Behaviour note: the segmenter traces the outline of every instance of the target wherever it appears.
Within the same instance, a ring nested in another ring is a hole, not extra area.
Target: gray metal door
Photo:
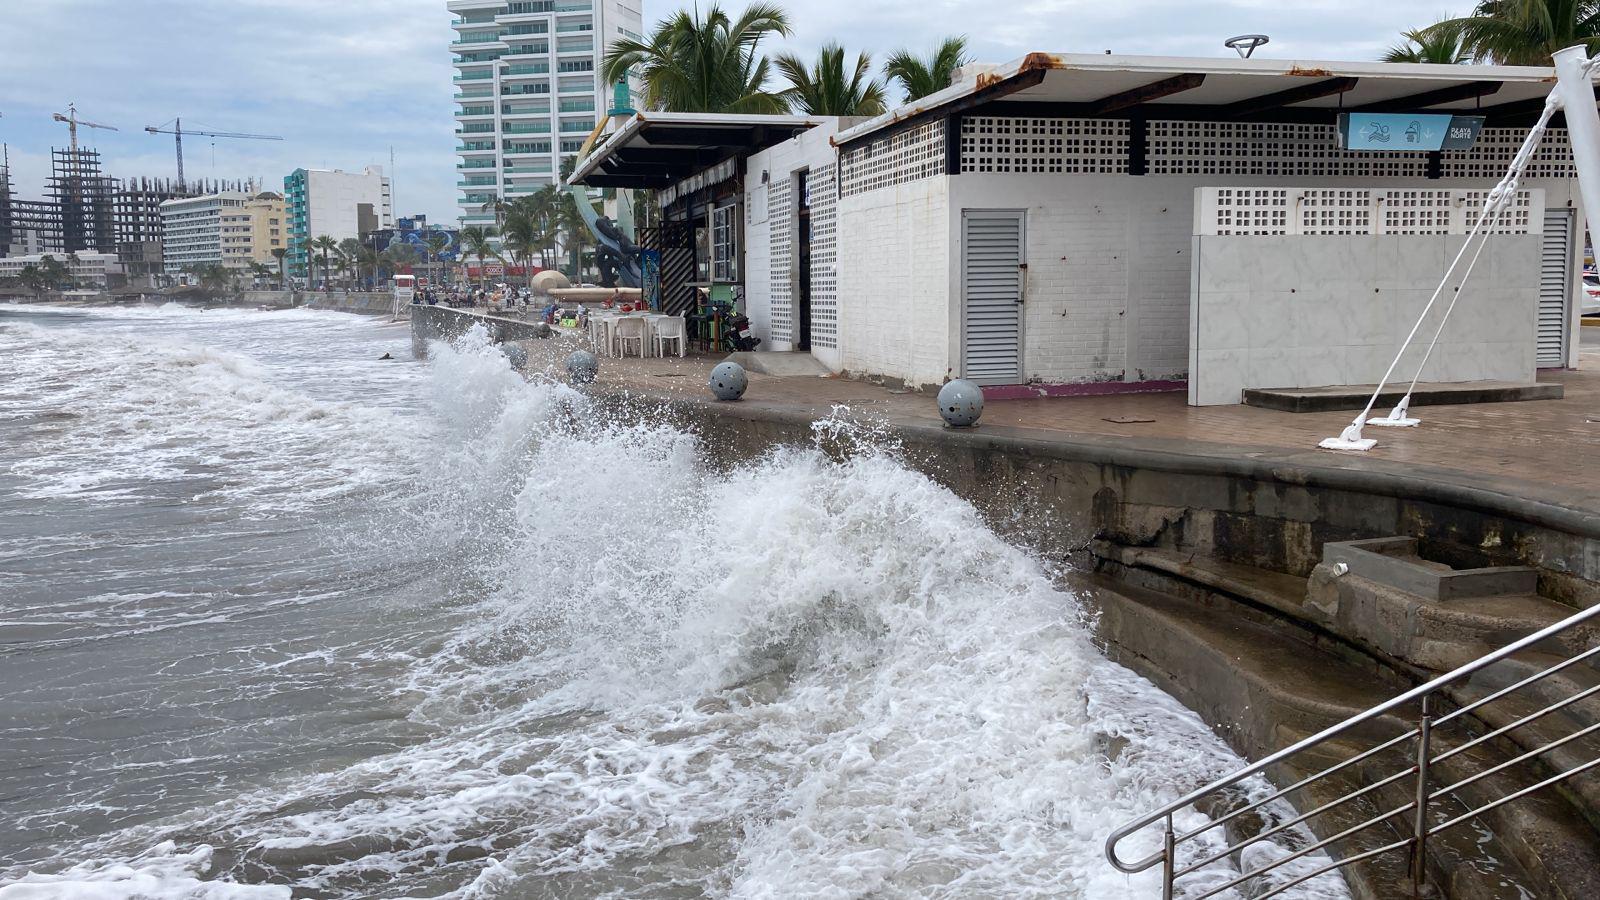
[[[1022,382],[1021,346],[1026,265],[1024,255],[1024,213],[1020,211],[964,210],[962,224],[962,281],[963,287],[962,376],[980,384],[1014,384]]]
[[[1539,368],[1566,366],[1568,358],[1569,304],[1572,286],[1572,235],[1574,219],[1572,210],[1561,208],[1546,209],[1543,229],[1540,285],[1538,303],[1536,338],[1537,342],[1536,363]]]

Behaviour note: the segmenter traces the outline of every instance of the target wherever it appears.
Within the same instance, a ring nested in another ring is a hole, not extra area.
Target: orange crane
[[[58,113],[52,114],[52,119],[57,122],[67,123],[69,127],[71,149],[75,156],[78,148],[77,131],[79,126],[115,131],[120,130],[113,126],[104,125],[78,119],[74,104],[69,104],[67,114]]]
[[[174,127],[168,129],[163,126],[148,126],[144,129],[150,134],[171,134],[175,136],[178,184],[181,190],[185,183],[183,149],[182,139],[185,134],[218,138],[265,140],[282,141],[282,136],[255,134],[183,130],[181,126],[181,118],[176,118],[169,123]]]

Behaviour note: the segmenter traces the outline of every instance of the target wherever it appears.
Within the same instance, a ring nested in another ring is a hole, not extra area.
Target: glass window
[[[737,206],[732,203],[714,210],[712,214],[711,242],[712,280],[716,282],[734,282],[738,280],[737,259]]]

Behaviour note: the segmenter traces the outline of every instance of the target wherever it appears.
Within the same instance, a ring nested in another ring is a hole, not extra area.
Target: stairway
[[[1427,604],[1320,566],[1307,579],[1171,549],[1100,544],[1095,545],[1098,572],[1083,587],[1100,614],[1099,631],[1109,654],[1155,681],[1196,711],[1246,758],[1261,759],[1378,706],[1438,674],[1438,667],[1469,661],[1571,615],[1574,611],[1532,594],[1457,599]],[[1585,775],[1503,805],[1427,840],[1427,884],[1436,897],[1600,897],[1600,780]],[[1593,688],[1593,696],[1438,762],[1428,779],[1435,790],[1494,768],[1600,721],[1600,674],[1590,665],[1597,656],[1441,725],[1434,735],[1432,759],[1557,701]],[[1409,739],[1287,797],[1302,814],[1364,789],[1360,796],[1307,822],[1319,841],[1415,800],[1415,738]],[[1429,819],[1435,826],[1600,756],[1599,730],[1430,802]],[[1402,846],[1341,869],[1355,897],[1388,898],[1412,895],[1407,843],[1414,830],[1410,811],[1326,848],[1339,860],[1399,842]],[[1435,716],[1445,716],[1587,648],[1593,639],[1576,627],[1523,653],[1512,655],[1430,698]],[[1415,728],[1417,703],[1371,719],[1264,772],[1280,789]],[[1230,843],[1237,844],[1274,827],[1279,816],[1245,815],[1226,824]],[[1215,819],[1239,806],[1237,786],[1215,791],[1194,805]],[[1292,828],[1271,837],[1278,846],[1266,859],[1315,841]],[[1269,890],[1276,872],[1239,886],[1248,897]],[[1236,868],[1251,850],[1231,855]],[[1177,896],[1185,896],[1185,879],[1177,879]],[[1187,861],[1181,847],[1174,852],[1180,867]]]

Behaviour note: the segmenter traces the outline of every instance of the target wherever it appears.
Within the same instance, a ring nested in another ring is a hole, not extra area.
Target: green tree
[[[52,255],[46,253],[41,259],[38,266],[38,270],[45,286],[53,290],[60,290],[65,285],[71,285],[70,273],[68,267]]]
[[[484,280],[485,261],[489,256],[496,255],[492,239],[496,234],[495,229],[478,226],[469,226],[462,229],[460,236],[460,244],[465,254],[477,259],[480,271],[480,286]]]
[[[286,266],[286,258],[289,252],[287,248],[273,248],[270,252],[277,262],[278,266],[278,285],[280,290],[285,289],[287,285]]]
[[[24,288],[37,295],[46,289],[49,285],[48,279],[37,265],[30,263],[23,266],[17,277],[18,281]]]
[[[945,38],[927,58],[919,58],[906,49],[898,50],[887,59],[884,73],[890,80],[898,83],[904,92],[906,102],[917,100],[949,87],[953,82],[955,71],[971,61],[967,54],[967,38],[963,35]]]
[[[362,242],[355,238],[345,238],[339,241],[337,251],[337,258],[340,271],[348,278],[347,284],[353,285],[353,283],[359,276],[357,269]]]
[[[417,250],[407,242],[397,240],[391,243],[380,256],[392,275],[412,266],[417,262]]]
[[[545,235],[543,223],[533,214],[526,204],[518,204],[508,215],[501,233],[503,247],[515,263],[524,266],[526,278],[531,289],[532,273],[532,258],[544,243]]]
[[[794,54],[781,54],[774,58],[774,64],[792,86],[781,94],[792,109],[798,113],[825,116],[874,116],[882,114],[886,108],[885,83],[871,76],[872,66],[870,58],[865,52],[858,54],[852,72],[847,74],[845,68],[845,50],[837,42],[822,46],[816,61],[810,67]]]
[[[1595,0],[1481,0],[1471,16],[1443,21],[1425,30],[1431,32],[1459,28],[1463,48],[1475,58],[1499,64],[1547,66],[1551,64],[1551,54],[1568,46],[1583,45],[1592,53],[1600,44],[1600,3]]]
[[[442,261],[443,252],[450,246],[450,237],[443,232],[433,231],[428,234],[424,240],[429,257],[429,278],[431,283],[435,280],[436,264]]]
[[[769,35],[789,35],[791,26],[784,9],[774,4],[760,2],[749,5],[734,21],[714,2],[701,18],[698,10],[682,10],[658,23],[647,41],[626,39],[613,42],[606,56],[602,75],[610,85],[623,80],[635,69],[644,83],[644,104],[648,109],[672,111],[747,113],[782,113],[786,105],[782,97],[765,89],[770,71],[769,60],[758,52],[761,41]]]
[[[327,234],[310,239],[308,246],[320,255],[324,275],[323,284],[324,289],[328,289],[331,282],[331,255],[337,252],[339,245],[337,240]]]
[[[356,263],[358,267],[358,272],[363,269],[370,274],[375,289],[380,280],[379,275],[379,268],[384,263],[381,255],[372,244],[362,244],[359,248],[356,258]]]
[[[1429,28],[1415,29],[1402,33],[1403,42],[1392,47],[1384,54],[1382,61],[1396,63],[1464,64],[1471,61],[1471,53],[1463,46],[1461,29],[1443,21]]]

